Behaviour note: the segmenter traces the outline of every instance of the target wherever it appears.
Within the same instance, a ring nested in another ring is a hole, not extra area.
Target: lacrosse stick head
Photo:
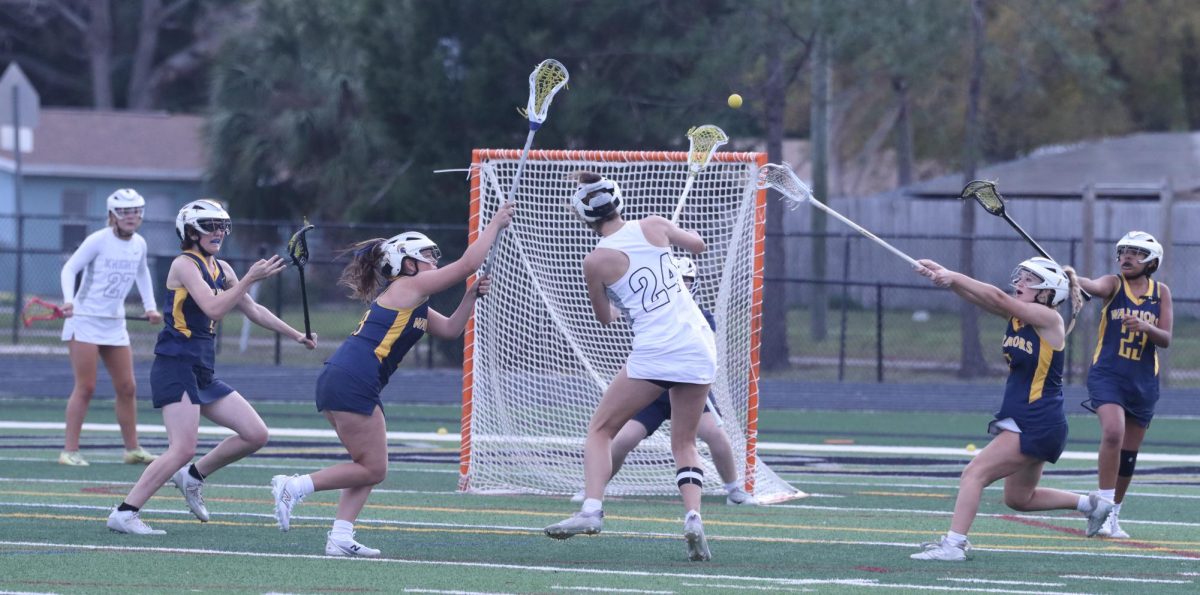
[[[567,85],[569,78],[569,74],[565,66],[553,59],[546,59],[536,66],[529,76],[529,93],[526,108],[517,110],[530,121],[530,130],[537,130],[547,117],[550,104],[555,94]]]
[[[1005,205],[1003,199],[997,190],[995,181],[976,180],[967,184],[964,188],[960,196],[961,199],[973,198],[986,210],[992,215],[1003,216],[1005,209]]]
[[[812,198],[811,188],[799,178],[787,163],[781,164],[766,164],[759,168],[756,186],[760,189],[772,189],[778,191],[784,199],[788,201],[790,206],[797,206]]]
[[[714,125],[703,125],[689,129],[687,136],[689,143],[689,149],[688,158],[690,171],[693,175],[698,173],[707,165],[718,148],[728,142],[729,138],[722,129]]]
[[[292,235],[288,243],[288,252],[293,264],[298,267],[302,267],[309,261],[309,251],[306,240],[306,234],[316,227],[310,224],[305,216],[303,223],[303,227]]]
[[[43,321],[64,318],[64,314],[61,309],[56,305],[36,297],[30,297],[26,302],[22,310],[21,315],[23,326],[27,328],[31,327],[32,323],[36,321]]]

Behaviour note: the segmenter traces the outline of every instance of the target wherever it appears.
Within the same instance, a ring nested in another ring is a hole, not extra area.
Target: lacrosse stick
[[[509,190],[507,200],[513,201],[536,133],[548,116],[548,111],[555,94],[567,85],[569,78],[568,69],[555,59],[546,59],[536,66],[529,76],[529,93],[526,108],[518,108],[518,112],[529,121],[529,130],[525,144],[520,156],[516,172]],[[505,229],[501,229],[491,248],[480,272],[490,270],[491,261]]]
[[[306,339],[311,339],[310,320],[304,272],[304,268],[309,259],[309,252],[306,240],[306,234],[316,227],[308,223],[306,216],[303,220],[303,227],[292,235],[288,243],[288,253],[298,270],[301,289]]]
[[[29,328],[34,322],[54,320],[66,318],[65,314],[59,306],[35,296],[29,298],[23,307],[21,316],[24,327]],[[124,320],[143,321],[148,321],[148,316],[141,316],[125,315]],[[90,316],[98,318],[115,319],[122,317],[113,316],[97,316],[85,314],[74,314],[83,317]]]
[[[698,173],[705,168],[718,148],[727,143],[729,139],[722,129],[714,125],[704,125],[692,128],[688,131],[689,147],[688,160],[689,170],[684,189],[671,218],[671,223],[677,223],[687,197]]]
[[[996,187],[996,183],[991,181],[976,180],[967,184],[962,191],[960,199],[974,198],[988,213],[1002,218],[1013,228],[1043,257],[1056,262],[1023,228],[1008,215],[1005,208],[1005,202]],[[1081,294],[1085,300],[1091,300],[1091,295],[1081,289]]]
[[[872,240],[907,262],[915,268],[921,268],[921,264],[906,254],[816,199],[808,185],[799,179],[791,168],[786,163],[782,165],[767,164],[759,168],[758,172],[757,189],[773,189],[781,193],[785,199],[797,205],[805,202],[809,203],[841,221],[859,233]]]

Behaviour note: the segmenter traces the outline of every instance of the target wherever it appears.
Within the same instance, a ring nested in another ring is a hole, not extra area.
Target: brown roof
[[[157,112],[124,112],[52,108],[41,110],[39,126],[34,130],[34,151],[22,154],[22,168],[26,175],[117,177],[143,177],[155,179],[200,179],[203,175],[205,160],[202,132],[203,117],[191,115],[176,115]],[[13,167],[12,151],[0,151],[0,168],[11,171]]]

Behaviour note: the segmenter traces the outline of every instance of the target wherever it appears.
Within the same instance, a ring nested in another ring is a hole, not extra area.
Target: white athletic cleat
[[[90,465],[81,455],[79,451],[69,451],[63,450],[58,459],[58,463],[63,465],[85,467]]]
[[[189,465],[182,466],[172,477],[172,481],[182,494],[190,511],[202,522],[208,522],[209,514],[206,508],[202,493],[203,481],[195,479],[188,472]]]
[[[548,536],[555,539],[566,539],[578,534],[595,535],[601,532],[603,524],[603,510],[590,513],[579,512],[564,520],[544,528],[544,532]]]
[[[111,531],[125,534],[148,535],[162,535],[167,533],[162,530],[156,530],[151,528],[142,521],[137,511],[119,511],[114,508],[107,520],[107,526]]]
[[[1087,518],[1087,528],[1085,534],[1088,538],[1096,535],[1107,521],[1108,517],[1114,506],[1113,502],[1100,497],[1098,492],[1091,492],[1088,496],[1089,502],[1092,508],[1089,512],[1084,513]]]
[[[582,489],[577,492],[571,497],[570,502],[575,503],[582,503],[586,499],[586,495],[585,490]]]
[[[123,464],[138,464],[147,465],[156,460],[157,456],[152,454],[140,446],[131,450],[126,450],[123,456]]]
[[[288,488],[289,481],[298,476],[275,475],[270,482],[275,505],[274,514],[282,533],[290,530],[290,519],[294,506],[301,502],[304,498],[295,496]]]
[[[343,540],[335,539],[332,532],[327,533],[327,541],[325,547],[325,554],[328,556],[343,557],[365,557],[372,558],[380,556],[380,550],[367,547],[355,541],[353,532],[348,540]]]
[[[757,506],[760,504],[753,495],[747,492],[743,488],[739,487],[727,493],[726,505]]]
[[[919,560],[958,561],[966,561],[970,556],[971,545],[969,541],[965,541],[961,544],[956,546],[950,545],[946,536],[942,536],[937,542],[927,542],[921,544],[923,551],[910,555],[910,559]]]
[[[684,521],[684,536],[686,541],[688,556],[691,561],[707,561],[711,560],[711,553],[705,536],[701,518],[698,515],[689,517]]]
[[[1122,530],[1119,524],[1118,517],[1118,511],[1114,508],[1109,514],[1106,520],[1096,535],[1102,537],[1121,539],[1127,539],[1130,537],[1128,533]]]

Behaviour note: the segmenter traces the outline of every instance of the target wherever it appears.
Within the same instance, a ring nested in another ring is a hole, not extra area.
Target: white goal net
[[[602,327],[594,318],[583,280],[582,261],[600,239],[571,214],[568,201],[576,187],[570,173],[589,169],[621,184],[625,219],[672,215],[688,174],[687,152],[531,151],[517,191],[517,216],[494,250],[491,294],[478,302],[466,335],[460,490],[571,495],[583,487],[583,443],[589,419],[607,384],[625,363],[633,335],[624,320]],[[697,177],[679,221],[680,227],[698,231],[707,243],[707,251],[693,258],[699,270],[693,292],[699,305],[715,315],[719,369],[712,391],[747,489],[766,503],[804,495],[763,465],[755,452],[758,406],[758,355],[761,311],[765,194],[755,189],[756,170],[766,159],[763,153],[719,152]],[[608,488],[607,495],[668,495],[677,493],[668,422],[634,450]],[[472,241],[506,197],[518,165],[518,150],[476,150],[473,155],[470,228]],[[706,493],[721,493],[721,482],[705,445],[698,443],[705,462]]]

